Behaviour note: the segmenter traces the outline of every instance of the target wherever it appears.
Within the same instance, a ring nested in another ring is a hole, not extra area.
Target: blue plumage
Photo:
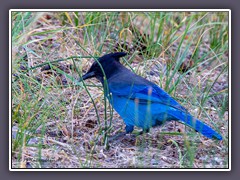
[[[113,108],[117,111],[124,121],[126,125],[126,132],[130,134],[133,130],[134,126],[141,127],[144,131],[148,131],[152,127],[160,125],[166,121],[173,120],[178,121],[187,125],[191,127],[205,136],[209,138],[214,138],[222,141],[222,136],[210,127],[199,120],[195,118],[182,106],[176,101],[168,94],[155,84],[134,73],[126,68],[119,62],[119,58],[126,55],[127,53],[119,52],[105,55],[99,58],[97,63],[95,61],[89,70],[82,78],[84,80],[89,78],[96,77],[104,86],[104,82],[103,78],[105,73],[107,81],[109,93],[107,96]],[[101,67],[98,65],[101,64]],[[102,71],[103,68],[104,74]]]

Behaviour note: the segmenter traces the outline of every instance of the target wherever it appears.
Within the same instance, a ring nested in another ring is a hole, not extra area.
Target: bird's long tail
[[[172,114],[176,119],[176,120],[189,126],[205,136],[209,138],[214,138],[220,140],[222,140],[222,136],[207,125],[199,120],[193,117],[189,114],[185,113],[181,111],[174,111],[174,113]]]

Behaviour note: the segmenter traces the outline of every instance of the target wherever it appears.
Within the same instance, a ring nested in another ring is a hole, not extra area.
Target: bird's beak
[[[93,70],[92,72],[88,72],[84,75],[82,77],[80,80],[80,81],[85,80],[91,78],[95,76],[95,72]]]

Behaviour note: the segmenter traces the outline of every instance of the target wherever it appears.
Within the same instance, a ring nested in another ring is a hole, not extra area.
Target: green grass
[[[77,168],[100,167],[152,167],[151,160],[153,153],[158,167],[183,168],[210,167],[215,168],[228,166],[228,119],[226,115],[228,111],[228,27],[228,12],[222,12],[65,12],[43,13],[37,12],[12,12],[12,23],[12,127],[17,127],[16,137],[12,139],[12,161],[15,168],[26,167],[27,162],[36,167],[42,167],[46,166],[42,161],[49,161],[49,167],[73,167]],[[152,131],[151,135],[138,137],[133,146],[130,142],[118,141],[109,144],[108,137],[117,132],[124,130],[123,122],[113,110],[106,99],[101,86],[97,81],[91,80],[81,83],[77,82],[83,73],[87,71],[94,59],[112,51],[124,51],[128,53],[127,57],[122,58],[122,63],[131,70],[157,84],[182,104],[196,117],[206,122],[216,129],[220,129],[224,139],[220,146],[218,141],[213,141],[211,145],[202,136],[187,128],[184,133],[159,129]],[[211,163],[215,156],[223,158],[220,164]],[[192,63],[190,67],[182,69],[182,65],[187,59]],[[49,64],[49,69],[45,71],[40,69]],[[37,138],[36,143],[29,143],[33,138]],[[140,157],[134,160],[133,152]],[[49,138],[53,138],[55,142],[48,142]],[[32,154],[28,154],[29,149],[33,148]],[[68,65],[71,67],[67,69],[61,68]],[[67,83],[64,83],[62,78],[66,79]],[[112,152],[116,156],[109,156]],[[161,157],[167,157],[168,161]],[[55,165],[61,161],[60,165]]]

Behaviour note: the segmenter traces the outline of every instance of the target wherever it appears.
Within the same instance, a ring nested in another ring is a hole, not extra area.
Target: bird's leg
[[[125,129],[127,134],[128,133],[132,133],[133,129],[134,131],[134,126],[128,125],[126,125]]]

